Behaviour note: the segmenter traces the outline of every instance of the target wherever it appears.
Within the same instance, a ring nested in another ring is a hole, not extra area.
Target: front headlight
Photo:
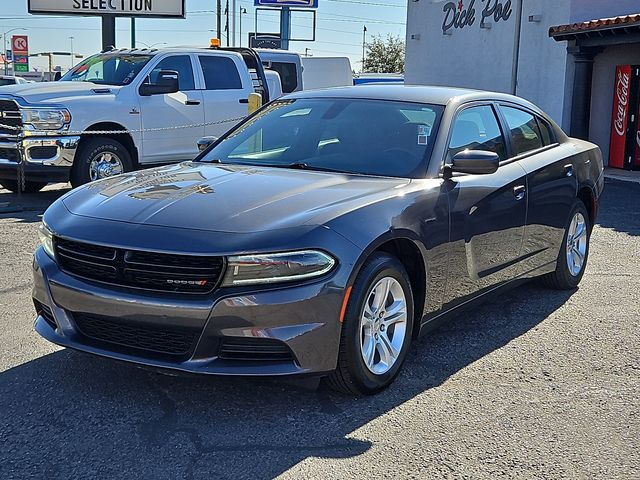
[[[71,115],[68,110],[64,109],[45,108],[39,109],[41,108],[32,109],[28,108],[21,111],[23,124],[31,125],[38,130],[58,130],[69,124],[71,120]]]
[[[53,237],[52,233],[43,221],[39,226],[38,231],[39,239],[42,246],[46,253],[52,258],[54,258]]]
[[[276,283],[302,280],[320,276],[330,271],[336,263],[335,259],[323,252],[312,250],[306,250],[284,253],[262,254],[229,257],[227,269],[222,286],[235,286]]]

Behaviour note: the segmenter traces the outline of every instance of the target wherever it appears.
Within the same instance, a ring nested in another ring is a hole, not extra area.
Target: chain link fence
[[[49,130],[45,131],[30,130],[26,132],[20,127],[7,125],[0,123],[0,129],[15,131],[17,137],[16,146],[18,153],[17,177],[18,191],[19,196],[25,190],[26,184],[25,167],[26,153],[22,141],[25,138],[42,136],[50,137],[53,131],[56,136],[108,135],[116,135],[140,133],[151,132],[180,130],[194,128],[204,127],[229,123],[236,123],[247,117],[241,116],[222,120],[175,126],[149,128],[114,130],[76,130],[54,131]]]

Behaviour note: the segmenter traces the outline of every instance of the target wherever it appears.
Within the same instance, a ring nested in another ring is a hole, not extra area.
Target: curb
[[[613,169],[605,169],[604,175],[605,179],[607,179],[632,183],[640,184],[640,171],[615,170]]]

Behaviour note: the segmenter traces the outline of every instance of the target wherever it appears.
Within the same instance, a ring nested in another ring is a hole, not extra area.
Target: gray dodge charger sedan
[[[525,100],[503,94],[437,87],[370,86],[297,93],[270,103],[208,147],[195,161],[107,178],[68,192],[47,210],[40,228],[41,245],[35,253],[33,297],[37,314],[35,330],[50,342],[99,355],[155,367],[205,374],[265,376],[322,375],[333,388],[354,394],[371,394],[389,385],[399,372],[412,340],[496,290],[539,276],[550,288],[576,288],[586,268],[590,236],[603,186],[602,152],[593,144],[568,137],[543,111]]]

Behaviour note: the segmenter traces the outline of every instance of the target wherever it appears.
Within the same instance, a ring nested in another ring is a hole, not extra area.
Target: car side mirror
[[[205,151],[207,148],[218,140],[218,137],[212,136],[207,136],[198,140],[197,144],[198,148],[198,151],[201,152]]]
[[[478,150],[465,150],[456,154],[453,158],[451,164],[447,166],[450,173],[485,174],[490,174],[495,173],[498,169],[500,161],[499,155],[494,152]]]
[[[167,70],[161,70],[159,73],[155,83],[144,83],[140,86],[139,93],[142,96],[149,96],[154,95],[175,93],[179,91],[179,75],[177,71]]]

